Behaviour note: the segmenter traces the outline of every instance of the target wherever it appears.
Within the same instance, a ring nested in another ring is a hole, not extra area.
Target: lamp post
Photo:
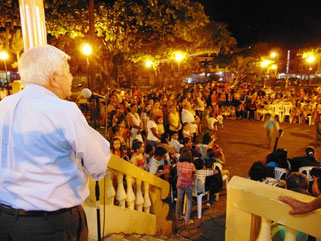
[[[177,61],[178,65],[178,71],[180,67],[180,63],[185,57],[186,56],[182,53],[179,52],[175,53],[175,60]]]
[[[82,49],[83,54],[86,56],[87,70],[87,85],[90,90],[90,82],[89,67],[90,66],[89,61],[89,56],[91,55],[92,51],[92,49],[90,45],[89,44],[85,44]]]
[[[308,65],[309,63],[308,76],[308,86],[310,86],[310,75],[312,71],[312,65],[315,61],[315,57],[312,55],[310,55],[307,59]]]
[[[272,66],[271,64],[271,69],[274,70],[274,75],[276,78],[277,74],[277,66],[278,65],[274,64]]]
[[[145,62],[145,66],[148,68],[152,68],[153,69],[152,76],[149,72],[149,83],[151,86],[155,85],[155,62],[151,61],[152,60],[148,60]]]
[[[7,66],[6,62],[8,58],[8,56],[7,52],[4,51],[0,53],[0,59],[4,61],[5,72],[6,80],[7,90],[9,96],[9,86],[8,79],[7,70]]]
[[[269,60],[263,60],[260,64],[260,65],[262,68],[262,75],[264,75],[263,79],[263,83],[265,89],[266,88],[265,73],[265,68],[269,68],[268,67],[271,63],[271,61]]]
[[[176,52],[175,55],[175,60],[177,61],[178,73],[178,78],[180,78],[180,72],[179,74],[180,68],[180,63],[185,57],[185,53],[180,52]],[[177,89],[179,85],[179,80],[175,83],[177,84],[176,87]]]

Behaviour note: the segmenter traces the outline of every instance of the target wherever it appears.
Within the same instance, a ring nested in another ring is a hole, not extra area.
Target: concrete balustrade
[[[227,189],[226,233],[225,241],[267,241],[271,240],[271,223],[275,222],[285,226],[286,230],[285,241],[295,241],[298,230],[315,237],[319,240],[321,237],[321,230],[319,226],[321,222],[321,211],[317,210],[309,214],[293,216],[289,214],[291,207],[277,199],[281,195],[290,196],[305,202],[309,202],[315,198],[313,197],[254,181],[240,177],[234,176],[229,183]]]
[[[169,206],[161,201],[169,195],[169,186],[168,182],[149,173],[114,155],[112,155],[105,178],[99,181],[100,191],[100,203],[101,223],[102,237],[112,233],[124,233],[128,234],[132,233],[153,235],[156,234],[168,234],[172,233],[173,222],[166,219],[169,211]],[[83,205],[88,219],[89,238],[97,240],[97,222],[95,190],[95,181],[90,180],[89,185],[90,191],[90,195]]]

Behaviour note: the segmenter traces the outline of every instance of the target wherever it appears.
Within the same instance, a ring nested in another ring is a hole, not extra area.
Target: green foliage
[[[8,27],[12,29],[15,26],[20,26],[19,7],[19,1],[15,0],[1,0],[0,7],[0,27]]]
[[[157,59],[169,58],[173,51],[182,50],[190,54],[209,52],[213,53],[224,52],[228,52],[231,47],[235,46],[236,42],[234,38],[232,38],[225,25],[218,23],[210,22],[204,11],[204,7],[199,2],[176,0],[166,0],[162,1],[152,0],[130,1],[118,0],[112,5],[108,5],[103,2],[96,1],[95,23],[96,33],[104,49],[104,55],[109,54],[113,55],[119,52],[126,52],[126,58],[135,62],[145,59],[147,55]],[[55,36],[68,34],[72,38],[86,36],[88,29],[88,17],[87,7],[84,1],[62,1],[52,0],[47,2],[46,7],[47,28],[49,33]]]
[[[95,28],[96,40],[90,43],[94,46],[93,60],[99,62],[97,71],[105,74],[110,73],[113,68],[112,57],[121,52],[125,58],[125,65],[144,60],[148,57],[154,60],[163,60],[170,59],[174,51],[182,51],[189,55],[228,53],[236,46],[236,41],[231,35],[224,24],[210,21],[204,10],[203,5],[196,1],[188,0],[141,0],[137,1],[117,0],[110,4],[102,0],[95,0]],[[44,0],[46,24],[47,31],[49,35],[48,42],[57,46],[72,56],[73,71],[83,70],[84,58],[77,47],[88,37],[89,26],[88,15],[88,0]],[[12,42],[11,47],[15,53],[20,53],[21,44],[19,34],[15,32],[13,26],[20,26],[18,0],[4,0],[0,8],[0,24],[10,21],[10,34],[5,36]],[[7,44],[0,35],[0,43]]]

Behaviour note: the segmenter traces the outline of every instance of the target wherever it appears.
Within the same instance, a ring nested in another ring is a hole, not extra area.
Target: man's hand
[[[302,202],[297,200],[290,197],[284,196],[279,196],[279,200],[291,206],[292,208],[293,209],[289,212],[292,216],[293,215],[303,214],[311,211],[308,207],[308,203]]]

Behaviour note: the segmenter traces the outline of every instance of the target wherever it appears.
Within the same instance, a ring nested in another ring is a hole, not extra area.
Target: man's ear
[[[49,82],[50,86],[55,87],[55,88],[59,87],[59,86],[56,80],[57,74],[56,72],[55,72],[51,74],[49,78]]]

